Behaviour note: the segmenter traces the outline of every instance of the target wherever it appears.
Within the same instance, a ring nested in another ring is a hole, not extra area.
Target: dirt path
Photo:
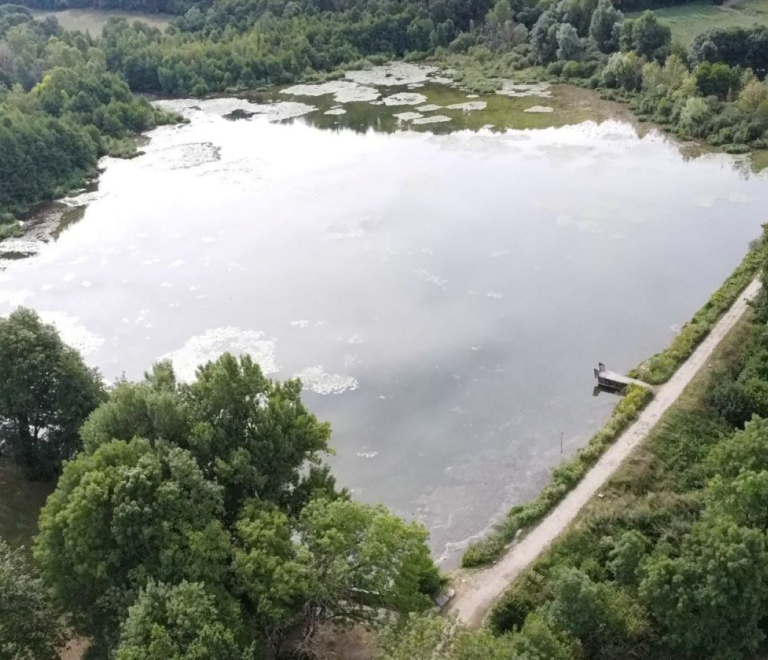
[[[550,514],[521,541],[510,549],[497,563],[488,568],[460,574],[455,581],[456,594],[447,611],[471,627],[479,626],[489,610],[510,585],[556,538],[576,517],[579,512],[613,474],[622,462],[644,439],[659,419],[675,401],[697,372],[706,362],[719,342],[733,327],[747,309],[747,300],[752,299],[759,289],[759,281],[755,280],[745,290],[690,357],[677,371],[669,381],[657,389],[656,396],[642,412],[637,420],[620,436],[582,480]]]

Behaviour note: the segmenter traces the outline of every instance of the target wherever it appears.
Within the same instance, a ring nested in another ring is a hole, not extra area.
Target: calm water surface
[[[662,348],[739,262],[759,230],[768,201],[767,180],[747,175],[726,156],[709,156],[686,161],[675,146],[655,133],[640,138],[628,124],[613,122],[534,131],[382,132],[319,127],[310,114],[279,124],[262,115],[235,122],[225,117],[238,102],[174,102],[191,123],[155,130],[143,156],[130,161],[107,160],[99,186],[79,219],[47,246],[17,242],[3,246],[7,252],[32,254],[28,259],[0,261],[0,314],[22,304],[35,308],[111,380],[123,374],[136,380],[155,359],[171,355],[183,377],[191,378],[196,364],[225,350],[253,353],[273,378],[304,377],[308,405],[334,427],[334,472],[361,500],[384,503],[429,525],[435,555],[454,563],[463,544],[511,504],[534,496],[561,457],[574,453],[605,420],[616,399],[592,396],[592,368],[599,359],[621,372]],[[297,114],[292,103],[279,112]]]

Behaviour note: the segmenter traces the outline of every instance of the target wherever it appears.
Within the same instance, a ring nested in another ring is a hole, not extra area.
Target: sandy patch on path
[[[512,582],[544,552],[550,545],[574,520],[583,507],[596,495],[621,464],[645,438],[661,417],[676,400],[702,366],[707,362],[715,348],[740,319],[748,307],[748,301],[754,298],[760,287],[759,281],[755,280],[745,290],[690,357],[677,371],[668,382],[657,389],[655,397],[630,427],[621,434],[584,478],[548,516],[494,565],[484,569],[462,572],[454,585],[457,595],[446,610],[469,626],[479,626],[494,603],[505,593]]]

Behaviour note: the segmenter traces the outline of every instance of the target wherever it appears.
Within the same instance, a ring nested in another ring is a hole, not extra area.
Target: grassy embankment
[[[607,423],[576,456],[554,470],[550,482],[534,501],[513,507],[502,522],[488,535],[468,548],[462,559],[463,567],[472,567],[495,560],[517,536],[544,518],[575,486],[606,450],[636,418],[652,397],[650,391],[638,386],[633,386],[615,408]],[[631,374],[653,383],[665,383],[681,364],[687,359],[716,323],[735,301],[738,296],[757,274],[766,254],[766,245],[762,242],[752,248],[739,266],[707,302],[681,330],[669,347],[642,364]]]
[[[678,639],[670,642],[669,622],[657,619],[641,583],[645,562],[655,555],[675,554],[690,541],[692,529],[713,512],[707,510],[717,498],[710,481],[727,472],[726,480],[744,470],[761,470],[758,445],[751,445],[737,433],[749,411],[735,424],[719,393],[727,385],[757,378],[768,387],[768,372],[765,368],[768,346],[762,323],[756,320],[754,312],[749,312],[720,344],[708,362],[629,459],[580,514],[578,520],[516,582],[492,612],[490,623],[497,633],[514,629],[532,612],[540,610],[553,600],[552,584],[563,571],[576,570],[587,575],[601,593],[611,594],[624,604],[615,611],[634,612],[638,617],[631,622],[619,615],[616,629],[594,635],[595,653],[589,657],[606,657],[609,647],[621,654],[610,657],[665,658]],[[617,574],[621,542],[631,536],[638,540],[635,572],[629,580]],[[723,582],[722,599],[733,596]],[[704,637],[707,631],[691,631],[692,635]],[[677,588],[688,589],[681,583]]]
[[[89,33],[95,37],[100,36],[103,28],[110,18],[125,18],[131,22],[138,21],[158,29],[163,30],[167,27],[174,16],[163,14],[152,14],[104,9],[67,9],[56,11],[33,10],[32,14],[38,20],[42,20],[49,16],[54,16],[65,30],[78,30]]]
[[[688,47],[697,35],[710,28],[743,27],[747,28],[757,24],[768,25],[768,0],[740,0],[736,2],[727,2],[722,5],[717,5],[709,0],[685,4],[658,9],[653,12],[662,22],[670,27],[674,41]],[[640,14],[628,14],[632,17]]]

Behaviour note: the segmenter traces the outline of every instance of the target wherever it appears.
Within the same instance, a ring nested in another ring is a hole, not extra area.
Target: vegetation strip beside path
[[[550,514],[521,541],[513,547],[493,566],[475,571],[461,573],[455,585],[456,595],[447,612],[473,628],[481,625],[486,614],[512,583],[566,528],[636,447],[642,442],[661,417],[676,400],[694,376],[710,357],[715,348],[742,316],[760,288],[760,282],[756,278],[742,293],[730,309],[720,320],[705,339],[668,382],[658,388],[655,398],[643,411],[635,422],[620,436],[582,480]]]

